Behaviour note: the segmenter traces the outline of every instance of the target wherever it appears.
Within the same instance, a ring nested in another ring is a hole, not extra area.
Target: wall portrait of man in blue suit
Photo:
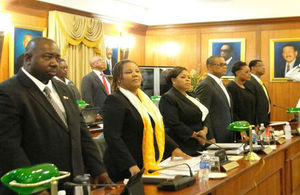
[[[46,28],[26,27],[20,26],[22,27],[15,27],[14,29],[14,33],[13,46],[11,52],[13,52],[13,59],[10,60],[12,64],[13,69],[13,73],[16,74],[18,71],[23,65],[24,52],[28,42],[32,39],[36,37],[45,37],[46,35]]]
[[[292,72],[294,68],[300,65],[300,39],[271,39],[270,58],[270,72],[271,80],[274,81],[288,81],[290,69]]]
[[[226,75],[223,77],[231,78],[235,75],[231,72],[232,67],[236,62],[245,60],[245,39],[211,39],[213,40],[209,40],[209,55],[220,56],[224,57],[225,60],[227,65]]]

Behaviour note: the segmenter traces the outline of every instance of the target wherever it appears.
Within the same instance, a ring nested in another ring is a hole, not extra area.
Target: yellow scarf
[[[125,89],[120,87],[120,91],[126,96],[131,103],[137,110],[142,118],[143,124],[144,124],[142,150],[144,167],[146,171],[143,173],[148,174],[147,170],[152,169],[158,169],[159,167],[158,165],[162,159],[164,153],[165,139],[165,134],[163,120],[159,110],[146,94],[142,90],[138,89],[138,97],[129,91]],[[155,158],[154,139],[153,133],[153,129],[149,115],[150,115],[155,123],[155,135],[159,153],[159,158],[156,162]]]

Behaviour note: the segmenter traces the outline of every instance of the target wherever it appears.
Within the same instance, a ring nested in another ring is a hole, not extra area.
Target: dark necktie
[[[103,84],[108,95],[109,95],[109,91],[107,83],[103,73],[100,73],[100,74],[102,78]]]
[[[62,112],[62,111],[53,99],[50,94],[51,91],[50,90],[47,86],[44,88],[44,92],[48,100],[51,104],[58,115],[65,125],[67,128],[68,126],[66,121],[66,117],[65,113]]]

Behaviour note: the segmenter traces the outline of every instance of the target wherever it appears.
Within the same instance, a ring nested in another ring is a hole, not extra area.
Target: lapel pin
[[[70,99],[66,96],[63,96],[64,99]]]

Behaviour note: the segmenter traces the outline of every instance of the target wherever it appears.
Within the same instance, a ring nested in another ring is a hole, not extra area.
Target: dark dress
[[[143,140],[143,131],[144,127],[142,119],[140,115],[136,109],[124,95],[119,90],[106,98],[103,109],[104,113],[103,122],[104,120],[104,136],[107,143],[107,148],[104,157],[104,162],[110,177],[114,182],[120,181],[131,176],[130,175],[129,168],[132,166],[137,165],[140,169],[143,168],[142,142]],[[166,134],[165,139],[165,155],[169,156],[173,150],[179,146]],[[156,161],[158,158],[157,145],[154,138],[155,155],[156,153]],[[152,125],[154,129],[154,124],[152,121]]]
[[[245,120],[249,122],[250,124],[254,125],[255,123],[255,98],[254,93],[251,89],[247,87],[243,88],[239,87],[234,81],[232,81],[226,86],[227,89],[231,94],[232,99],[233,103],[233,119],[234,121]]]
[[[194,156],[200,155],[197,151],[201,151],[205,148],[197,140],[191,137],[194,132],[198,132],[199,130],[203,129],[204,124],[202,121],[202,113],[200,109],[192,102],[182,94],[176,89],[172,87],[172,88],[161,97],[159,105],[160,110],[163,117],[164,122],[166,130],[168,134],[179,146],[182,151],[189,155]]]

